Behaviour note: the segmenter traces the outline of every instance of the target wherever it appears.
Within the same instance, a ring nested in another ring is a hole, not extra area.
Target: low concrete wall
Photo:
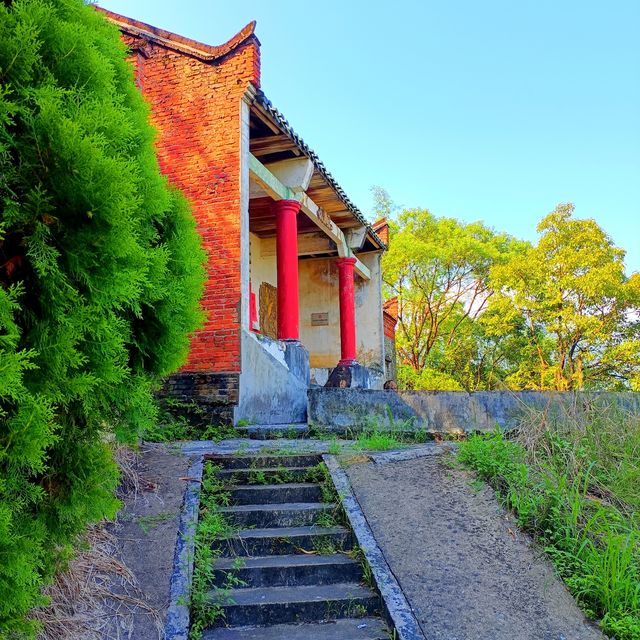
[[[593,402],[601,402],[618,405],[622,408],[640,413],[640,393],[524,392],[499,391],[489,392],[437,392],[425,391],[403,392],[351,389],[313,389],[308,391],[308,424],[320,429],[341,432],[349,429],[358,430],[366,426],[379,425],[384,428],[401,425],[408,430],[424,430],[437,433],[459,433],[475,431],[490,431],[499,426],[506,429],[514,427],[527,407],[549,410],[558,413],[575,406]]]
[[[235,422],[246,420],[251,424],[291,424],[307,422],[307,399],[306,395],[309,384],[309,357],[305,349],[299,344],[287,344],[243,331],[242,348],[242,372],[240,376],[239,402],[235,412]]]

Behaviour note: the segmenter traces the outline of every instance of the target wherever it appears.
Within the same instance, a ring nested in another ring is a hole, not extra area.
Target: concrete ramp
[[[491,489],[471,487],[471,474],[442,465],[441,456],[431,455],[416,459],[380,464],[370,462],[347,465],[346,470],[362,510],[391,570],[398,581],[427,640],[606,640],[605,636],[585,618],[543,554],[526,535],[520,532],[513,518],[499,506]]]

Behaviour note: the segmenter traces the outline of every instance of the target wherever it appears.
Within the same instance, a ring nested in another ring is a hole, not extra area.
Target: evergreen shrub
[[[108,444],[109,438],[133,441],[142,430],[153,425],[156,409],[153,394],[160,380],[185,362],[189,335],[201,322],[200,298],[204,280],[202,247],[186,201],[160,174],[148,108],[137,89],[118,30],[82,0],[7,0],[0,4],[0,638],[33,637],[37,630],[29,617],[30,608],[42,602],[40,591],[87,523],[114,515],[118,505],[113,493],[118,477]]]

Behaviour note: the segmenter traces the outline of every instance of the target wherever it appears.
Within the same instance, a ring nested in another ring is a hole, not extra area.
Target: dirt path
[[[473,486],[471,475],[443,466],[441,456],[430,456],[413,460],[375,464],[371,462],[350,465],[346,468],[355,492],[378,543],[412,607],[427,640],[603,640],[605,636],[586,621],[571,596],[554,574],[552,566],[517,528],[513,520],[498,504],[490,488]]]
[[[101,637],[106,639],[157,640],[163,637],[163,627],[169,600],[169,593],[178,523],[185,487],[184,477],[188,474],[190,459],[173,448],[161,445],[143,444],[135,463],[139,486],[136,491],[130,491],[123,497],[124,505],[112,530],[117,538],[117,556],[131,572],[135,579],[134,588],[124,582],[113,588],[121,597],[105,604],[110,614],[108,624],[102,630]]]

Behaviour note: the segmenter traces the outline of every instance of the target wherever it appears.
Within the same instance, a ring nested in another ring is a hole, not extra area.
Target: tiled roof
[[[289,137],[296,145],[313,163],[316,169],[333,189],[349,211],[354,214],[357,220],[367,227],[369,233],[380,246],[386,250],[387,246],[366,219],[362,213],[353,203],[317,155],[293,129],[287,120],[265,95],[262,90],[258,90],[256,94],[256,100],[261,107],[271,116],[283,133]]]

